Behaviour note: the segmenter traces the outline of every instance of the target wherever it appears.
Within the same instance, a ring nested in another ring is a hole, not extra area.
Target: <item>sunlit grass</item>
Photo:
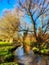
[[[7,42],[0,42],[0,46],[7,45],[11,45],[13,43]]]
[[[10,54],[9,50],[13,48],[15,46],[11,46],[9,45],[13,43],[7,42],[0,42],[0,56],[4,56]]]
[[[43,48],[42,49],[35,47],[34,47],[31,49],[35,52],[38,52],[42,54],[49,54],[49,49]]]
[[[1,48],[0,46],[0,51],[6,51],[14,47],[12,46],[2,46]]]
[[[6,63],[1,63],[0,65],[19,65],[17,63],[13,62],[10,62]]]

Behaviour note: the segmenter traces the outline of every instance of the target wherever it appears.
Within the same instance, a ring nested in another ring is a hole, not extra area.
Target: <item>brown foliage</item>
[[[7,13],[5,13],[5,15],[1,18],[0,23],[0,38],[2,39],[9,40],[11,43],[13,40],[17,40],[18,36],[18,32],[17,32],[19,29],[19,23],[20,25],[19,19],[10,12],[7,11]]]

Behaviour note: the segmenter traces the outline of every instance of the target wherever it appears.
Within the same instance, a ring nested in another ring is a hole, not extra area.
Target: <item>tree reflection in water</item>
[[[49,56],[48,58],[46,57],[44,57],[47,59],[43,59],[45,58],[43,57],[39,55],[35,55],[33,51],[31,51],[27,54],[24,53],[23,46],[19,47],[15,52],[15,57],[18,61],[18,64],[21,65],[49,65],[49,58],[48,60]]]

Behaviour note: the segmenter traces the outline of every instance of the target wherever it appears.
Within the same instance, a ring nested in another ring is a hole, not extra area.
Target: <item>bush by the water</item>
[[[31,45],[32,49],[34,52],[38,52],[42,54],[49,54],[49,47],[48,43],[40,43],[42,44],[38,43],[33,43],[32,41]]]

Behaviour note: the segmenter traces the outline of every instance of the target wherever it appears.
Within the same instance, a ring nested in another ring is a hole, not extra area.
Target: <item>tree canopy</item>
[[[32,28],[34,32],[34,34],[37,40],[37,32],[39,29],[38,28],[41,28],[44,33],[49,32],[49,1],[47,0],[34,0],[36,1],[32,0],[17,0],[18,5],[17,3],[16,6],[16,10],[20,11],[19,10],[22,12],[24,12],[24,17],[23,17],[24,19],[25,15],[28,15],[30,18],[32,25],[33,25]],[[39,22],[40,24],[38,24]],[[39,25],[39,27],[37,26]]]
[[[17,40],[18,36],[18,32],[16,31],[19,31],[19,26],[20,22],[19,19],[10,12],[9,12],[5,13],[5,14],[0,20],[0,38],[4,39],[9,40],[11,41],[9,42],[13,42],[13,40]],[[11,39],[12,40],[10,40],[10,39]]]

